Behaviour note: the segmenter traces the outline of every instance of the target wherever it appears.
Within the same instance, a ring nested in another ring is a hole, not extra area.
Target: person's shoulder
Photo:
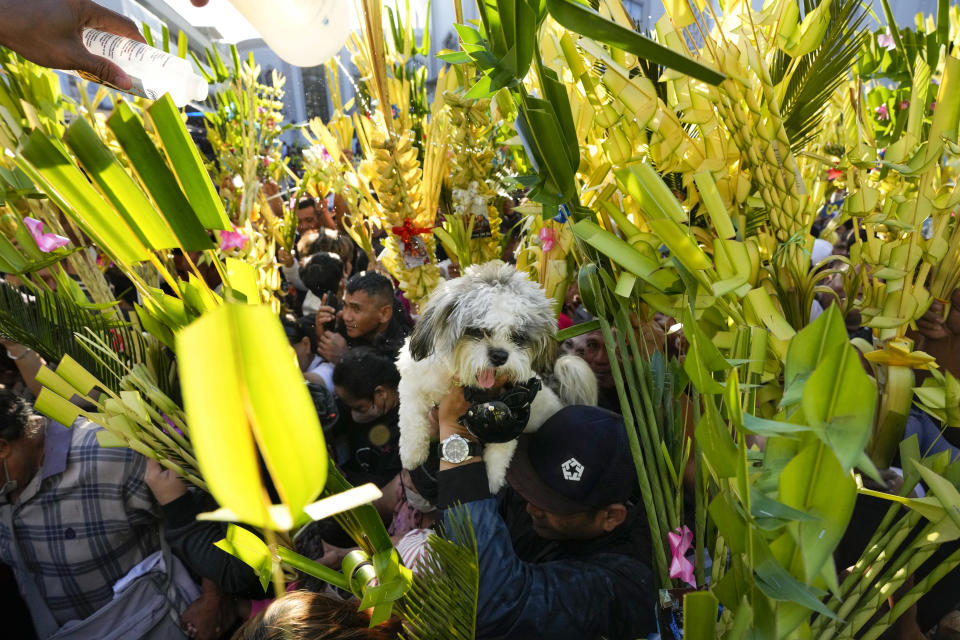
[[[101,445],[98,434],[107,432],[104,427],[80,416],[71,426],[71,443],[69,456],[72,461],[96,465],[113,463],[119,465],[135,465],[142,461],[143,457],[128,447],[123,446],[119,447]]]

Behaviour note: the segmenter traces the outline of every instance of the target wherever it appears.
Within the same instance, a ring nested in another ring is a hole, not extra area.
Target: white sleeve
[[[301,291],[306,291],[307,289],[300,277],[299,272],[299,264],[297,260],[294,260],[293,264],[289,267],[281,265],[281,269],[285,279],[296,288]]]

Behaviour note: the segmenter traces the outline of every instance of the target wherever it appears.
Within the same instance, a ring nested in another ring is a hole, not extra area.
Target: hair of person
[[[30,404],[19,395],[8,389],[0,389],[0,438],[11,442],[19,440],[25,436],[29,430],[30,423],[34,413]]]
[[[352,262],[356,254],[356,245],[349,235],[341,233],[338,237],[339,250],[335,252],[340,255],[345,262]]]
[[[311,207],[315,208],[316,202],[314,198],[309,196],[303,196],[297,203],[297,211],[302,210]]]
[[[338,232],[329,229],[323,228],[318,231],[316,236],[312,238],[312,242],[308,249],[309,254],[314,254],[322,252],[328,252],[337,254],[342,256],[341,251],[341,247]]]
[[[379,299],[383,305],[393,305],[394,291],[393,285],[389,278],[379,273],[372,271],[365,271],[353,275],[349,278],[346,284],[346,293],[351,294],[361,291],[365,292],[368,296]]]
[[[313,317],[296,318],[293,314],[285,314],[281,319],[284,331],[290,341],[291,345],[299,343],[305,337],[310,339],[310,343],[311,353],[316,350],[316,335],[313,323]]]
[[[393,618],[370,629],[370,618],[364,611],[358,611],[358,603],[354,600],[341,600],[328,595],[305,591],[292,591],[277,599],[242,625],[234,634],[232,640],[387,640],[396,638],[401,626],[399,618]]]
[[[400,376],[392,357],[370,347],[354,347],[346,352],[334,369],[333,374],[334,384],[347,390],[350,395],[358,399],[372,399],[375,389],[379,386],[395,389],[399,386]]]
[[[342,259],[335,253],[323,252],[312,255],[301,270],[300,277],[305,286],[316,296],[321,296],[325,293],[336,295],[339,289],[340,282],[343,277],[345,268]]]

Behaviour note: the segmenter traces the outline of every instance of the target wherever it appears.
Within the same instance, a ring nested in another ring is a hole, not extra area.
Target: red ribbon
[[[412,237],[416,235],[428,234],[432,233],[432,228],[415,227],[412,220],[408,218],[409,219],[404,219],[402,226],[393,226],[391,230],[393,234],[401,239],[405,246],[409,244]]]

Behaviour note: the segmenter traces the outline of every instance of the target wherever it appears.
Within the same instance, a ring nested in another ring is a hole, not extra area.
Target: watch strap
[[[482,443],[470,440],[467,440],[468,444],[468,452],[470,457],[478,457],[482,455],[484,450],[484,446]]]

